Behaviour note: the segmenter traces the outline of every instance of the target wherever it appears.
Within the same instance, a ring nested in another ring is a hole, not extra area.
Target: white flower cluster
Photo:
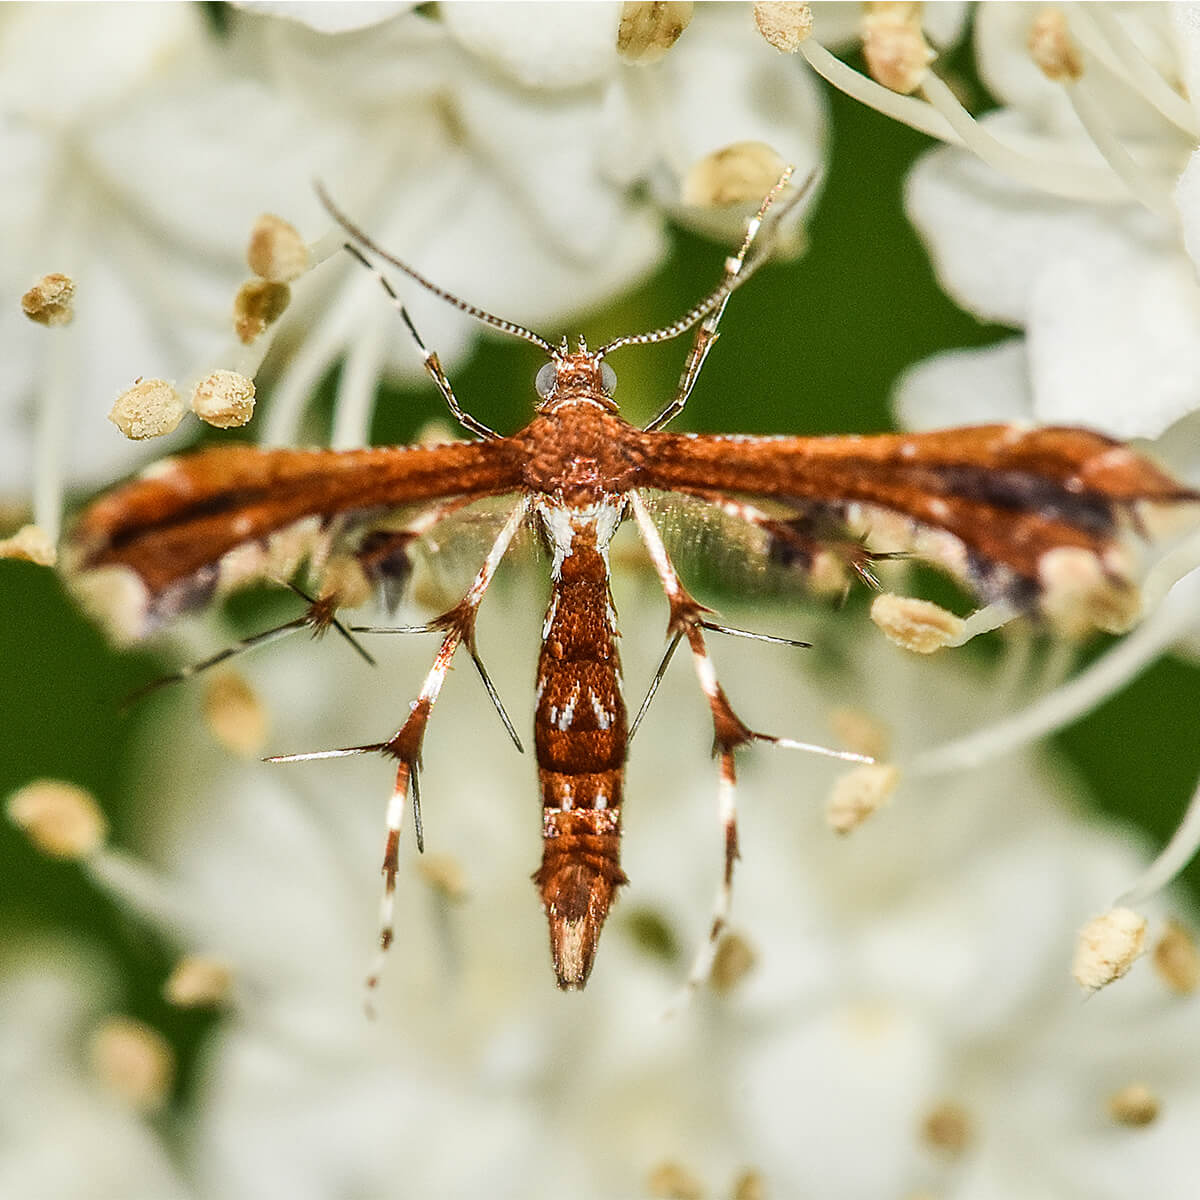
[[[64,485],[108,481],[143,458],[104,419],[118,394],[123,402],[112,419],[136,438],[173,428],[185,411],[171,380],[187,394],[222,369],[252,380],[273,340],[280,344],[267,441],[294,442],[316,384],[341,361],[334,445],[361,444],[379,379],[421,373],[421,359],[368,275],[347,262],[298,280],[337,251],[343,239],[319,205],[312,186],[319,178],[380,242],[449,289],[524,323],[553,323],[607,299],[658,264],[666,250],[663,213],[730,236],[788,161],[804,176],[821,162],[825,119],[818,89],[760,39],[748,12],[705,10],[688,23],[690,5],[590,6],[450,4],[433,18],[406,5],[249,5],[227,12],[228,29],[218,32],[197,5],[8,6],[0,16],[0,223],[8,250],[0,267],[0,291],[16,298],[48,274],[75,284],[74,317],[51,328],[32,326],[12,303],[0,315],[6,357],[0,371],[0,494],[11,501],[35,489],[34,520],[56,540]],[[246,284],[240,253],[262,213],[278,214],[309,241],[302,269]],[[418,295],[409,304],[424,339],[448,365],[460,358],[478,329],[461,314]],[[275,323],[263,337],[244,324],[248,311]]]
[[[923,660],[878,640],[808,677],[775,646],[720,657],[723,684],[757,728],[828,735],[889,765],[839,784],[832,765],[746,755],[736,927],[694,1003],[661,1020],[703,928],[721,857],[706,713],[685,670],[669,674],[633,749],[625,817],[625,888],[585,993],[555,992],[530,870],[537,857],[536,787],[468,671],[452,677],[426,743],[425,858],[404,854],[398,892],[401,917],[375,1023],[363,1020],[359,984],[370,952],[387,766],[365,758],[282,768],[233,762],[228,754],[349,744],[393,728],[432,651],[415,643],[384,646],[373,674],[335,643],[275,655],[166,704],[140,766],[156,803],[136,852],[116,850],[89,799],[49,783],[13,796],[8,812],[48,853],[80,859],[95,881],[188,954],[167,987],[172,1002],[227,1006],[199,1067],[196,1094],[169,1131],[154,1122],[170,1086],[169,1052],[151,1031],[116,1017],[104,973],[67,953],[7,967],[0,981],[0,1061],[16,1084],[0,1098],[0,1194],[26,1197],[332,1200],[342,1196],[649,1197],[1044,1197],[1179,1200],[1196,1195],[1200,959],[1191,935],[1156,908],[1088,926],[1087,981],[1116,977],[1145,949],[1151,961],[1083,1004],[1068,971],[1078,930],[1139,871],[1130,836],[1079,817],[1068,780],[1030,743],[1099,699],[1195,624],[1194,553],[1161,572],[1149,620],[1085,674],[1029,703],[1027,646],[1017,636],[986,675],[960,657]],[[0,125],[14,252],[0,271],[48,320],[18,332],[0,447],[22,472],[35,428],[39,520],[53,529],[64,481],[112,475],[124,450],[103,411],[136,371],[253,378],[273,337],[280,354],[267,439],[292,438],[315,382],[341,360],[333,440],[362,441],[379,378],[420,368],[365,272],[319,265],[337,248],[308,183],[317,174],[377,238],[448,288],[521,321],[546,322],[610,295],[662,258],[664,213],[719,232],[760,182],[766,144],[806,173],[820,164],[824,113],[811,76],[760,39],[746,6],[698,7],[683,5],[441,5],[438,18],[399,4],[247,5],[220,37],[191,9],[150,5],[113,9],[14,8],[0,16],[0,102],[20,119]],[[959,36],[962,5],[868,5],[761,5],[757,29],[841,88],[951,142],[913,173],[909,204],[950,293],[982,316],[1023,327],[1025,339],[921,366],[901,389],[901,413],[913,426],[1033,417],[1164,439],[1186,471],[1194,339],[1186,207],[1193,116],[1176,85],[1189,75],[1190,15],[1072,5],[1066,30],[1032,6],[980,5],[973,30],[982,70],[1004,108],[976,123],[937,77],[933,50]],[[502,578],[481,611],[480,647],[519,724],[536,654],[536,600]],[[229,250],[265,210],[284,216],[298,273],[261,269],[251,294]],[[639,576],[617,580],[628,678],[653,671],[655,591]],[[414,320],[445,359],[462,352],[470,335],[459,314],[413,300]],[[861,30],[872,80],[827,49]],[[264,328],[241,344],[230,325],[235,291]],[[1024,39],[1037,20],[1039,62],[1035,69]],[[845,637],[833,623],[815,632],[828,648]]]

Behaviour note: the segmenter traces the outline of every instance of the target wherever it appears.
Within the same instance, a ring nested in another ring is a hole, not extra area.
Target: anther
[[[130,440],[142,440],[165,435],[175,430],[184,416],[185,408],[181,397],[173,385],[164,379],[136,380],[135,385],[119,395],[108,414],[108,419]]]
[[[1172,918],[1167,922],[1166,929],[1154,947],[1151,960],[1156,972],[1170,990],[1179,995],[1192,995],[1200,985],[1200,950],[1192,933],[1184,926]]]
[[[1033,60],[1047,78],[1055,82],[1074,82],[1083,75],[1083,62],[1078,46],[1071,37],[1065,16],[1058,8],[1046,7],[1037,13],[1030,27],[1027,42],[1028,49]]]
[[[1133,1083],[1122,1088],[1110,1096],[1108,1102],[1108,1110],[1113,1120],[1122,1125],[1133,1127],[1142,1127],[1153,1123],[1158,1117],[1160,1110],[1160,1101],[1145,1083]]]
[[[285,312],[291,297],[290,287],[286,284],[267,280],[257,279],[245,282],[235,295],[233,314],[234,329],[239,341],[244,345],[250,345]]]
[[[721,994],[727,994],[734,990],[753,970],[757,964],[758,956],[748,941],[736,933],[727,933],[721,939],[715,951],[709,977],[709,983],[713,990]]]
[[[870,610],[871,619],[892,642],[914,653],[930,654],[955,641],[962,634],[963,620],[954,614],[929,601],[887,593],[875,597]]]
[[[857,766],[839,778],[834,785],[827,806],[826,814],[829,825],[835,832],[844,835],[856,829],[887,802],[899,781],[900,775],[896,766],[888,764],[872,764]]]
[[[885,3],[868,3],[862,21],[863,52],[871,77],[894,92],[907,95],[916,90],[924,81],[930,64],[936,56],[925,39],[920,20],[920,5],[916,3],[889,2]]]
[[[175,1070],[174,1056],[166,1040],[155,1030],[141,1022],[127,1017],[112,1017],[97,1029],[90,1038],[89,1055],[94,1075],[124,1102],[139,1112],[153,1113],[162,1109],[168,1100],[173,1083]]]
[[[259,754],[268,737],[268,719],[266,710],[259,696],[241,674],[231,670],[215,673],[208,681],[202,705],[205,722],[211,734],[224,747],[240,757],[251,758]]]
[[[236,372],[227,370],[216,370],[198,382],[193,392],[191,406],[194,412],[200,419],[217,428],[234,428],[247,424],[253,415],[255,404],[255,388],[252,380]]]
[[[1087,923],[1080,932],[1072,967],[1072,974],[1081,987],[1090,992],[1094,992],[1125,975],[1145,949],[1146,919],[1128,908],[1115,908]]]
[[[953,1101],[944,1101],[937,1104],[926,1113],[921,1124],[921,1138],[925,1144],[949,1157],[958,1157],[967,1149],[972,1139],[972,1126],[969,1114],[962,1105]]]
[[[26,317],[36,323],[51,327],[67,325],[74,318],[73,303],[76,285],[69,276],[59,273],[50,273],[41,277],[21,298],[21,307]]]
[[[705,1194],[705,1188],[698,1176],[683,1164],[675,1161],[665,1161],[652,1168],[646,1179],[646,1188],[648,1195],[656,1200],[702,1200]]]
[[[617,52],[625,62],[644,66],[658,62],[676,42],[691,21],[694,4],[689,2],[627,2],[622,5],[617,36]]]
[[[24,832],[39,851],[53,858],[75,861],[89,857],[102,847],[108,835],[108,823],[95,798],[85,789],[64,781],[45,779],[28,784],[10,795],[6,804],[6,812],[10,821]]]
[[[42,528],[34,524],[26,524],[10,537],[0,540],[0,557],[31,562],[43,566],[53,566],[57,558],[56,547]]]
[[[223,960],[207,955],[187,955],[178,961],[164,985],[163,994],[166,1001],[175,1007],[184,1008],[214,1007],[223,1003],[228,999],[233,987],[233,971],[231,966]]]
[[[300,234],[290,223],[273,214],[262,214],[255,223],[247,246],[246,260],[252,272],[267,282],[286,284],[298,278],[308,270],[311,264],[309,250]]]
[[[782,53],[794,54],[811,34],[813,26],[813,15],[809,4],[790,2],[760,2],[753,5],[753,14],[757,29],[766,42]]]
[[[681,200],[686,205],[708,208],[756,205],[778,180],[786,166],[785,162],[770,145],[757,141],[745,141],[732,144],[712,152],[691,165],[682,181]]]

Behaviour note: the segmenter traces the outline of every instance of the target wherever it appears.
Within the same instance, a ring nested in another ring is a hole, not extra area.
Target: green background
[[[890,427],[889,392],[900,370],[940,349],[993,341],[1007,334],[959,311],[938,291],[922,248],[902,214],[899,200],[904,172],[929,140],[834,94],[830,172],[809,230],[810,251],[796,262],[766,269],[732,302],[722,325],[722,337],[677,428],[738,432],[866,433]],[[71,607],[53,573],[27,564],[0,561],[0,693],[6,698],[0,730],[0,796],[39,776],[68,779],[93,791],[111,818],[114,841],[135,840],[131,824],[153,797],[132,795],[126,786],[130,747],[138,737],[146,709],[121,714],[117,699],[164,668],[146,655],[115,653]],[[1200,749],[1191,718],[1200,697],[1200,670],[1173,660],[1158,663],[1122,694],[1056,739],[1090,786],[1097,807],[1143,825],[1157,845],[1168,838],[1200,773]],[[0,925],[6,945],[62,930],[100,945],[127,980],[126,1009],[160,1027],[180,1050],[185,1071],[211,1017],[170,1009],[160,997],[172,954],[87,883],[78,867],[41,858],[7,823],[0,822]],[[670,320],[711,287],[720,270],[721,249],[679,232],[671,258],[646,285],[582,323],[592,344],[624,332],[649,328]],[[485,341],[471,361],[453,373],[461,402],[491,426],[510,432],[528,420],[539,353],[521,343]],[[671,394],[684,350],[677,343],[613,356],[620,378],[619,399],[647,398],[625,414],[643,421]],[[376,442],[406,441],[428,420],[445,414],[431,386],[389,392],[377,409]],[[170,746],[163,746],[164,770],[172,770]],[[1188,883],[1200,883],[1195,865]]]

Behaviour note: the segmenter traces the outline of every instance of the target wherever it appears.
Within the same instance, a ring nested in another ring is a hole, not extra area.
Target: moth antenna
[[[322,184],[317,181],[315,188],[318,198],[333,220],[339,225],[356,241],[405,274],[434,295],[487,325],[537,345],[553,358],[555,348],[545,339],[528,328],[494,315],[463,300],[433,283],[413,268],[381,248],[337,207]]]
[[[768,232],[773,233],[781,220],[809,193],[819,174],[813,170],[789,198],[780,204],[776,203],[795,170],[789,165],[764,199],[756,215],[749,221],[738,253],[727,260],[721,282],[707,295],[673,323],[645,333],[621,336],[604,345],[594,353],[599,360],[612,351],[625,346],[652,344],[672,339],[692,328],[707,317],[711,318],[712,330],[709,340],[714,340],[716,325],[731,294],[749,280],[762,264],[769,259],[772,247],[769,240],[759,253],[748,257],[770,209],[775,206],[774,218]]]
[[[474,645],[469,645],[468,649],[471,659],[474,664],[485,689],[511,740],[519,753],[524,753],[524,749],[513,723],[507,713],[499,695]]]
[[[469,431],[489,440],[499,438],[499,434],[461,408],[436,354],[429,350],[420,336],[410,315],[389,281],[352,243],[345,243],[344,248],[366,269],[374,275],[398,312],[422,355],[425,368],[444,398],[454,417]]]
[[[309,616],[305,615],[239,640],[204,660],[186,666],[143,685],[127,695],[120,703],[120,710],[125,711],[152,693],[168,685],[185,681],[239,654],[264,644],[280,639],[310,625]]]
[[[631,725],[626,741],[627,745],[631,742],[649,708],[673,657],[684,635],[682,631],[677,631],[670,640],[643,700]]]

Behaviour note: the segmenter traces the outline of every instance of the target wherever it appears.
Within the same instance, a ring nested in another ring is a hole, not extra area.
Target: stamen
[[[923,776],[938,775],[969,768],[1010,753],[1068,725],[1118,691],[1179,638],[1193,628],[1200,597],[1200,570],[1179,580],[1147,619],[1078,675],[1011,716],[962,737],[919,753],[906,768],[911,774]],[[1200,793],[1194,801],[1195,827],[1190,836],[1193,847],[1200,842]],[[1192,822],[1192,807],[1186,821]],[[1171,846],[1181,837],[1177,832]]]
[[[1134,197],[1149,211],[1175,225],[1179,223],[1179,215],[1175,200],[1168,189],[1161,184],[1132,157],[1107,123],[1106,117],[1083,85],[1064,81],[1064,86],[1074,109],[1085,130],[1115,173],[1125,184]]]
[[[1127,632],[1140,615],[1142,600],[1138,589],[1125,581],[1124,572],[1115,572],[1093,552],[1084,548],[1062,546],[1044,553],[1038,561],[1038,579],[1041,590],[1040,611],[1062,637],[1081,638],[1096,629],[1115,634]]]
[[[914,129],[953,145],[963,145],[963,139],[941,113],[927,102],[891,91],[850,67],[830,52],[812,36],[801,42],[800,51],[815,72],[843,93],[880,113]]]
[[[974,119],[944,82],[934,72],[928,72],[922,84],[922,92],[959,135],[964,147],[1003,174],[1039,191],[1068,198],[1108,203],[1127,201],[1129,192],[1125,184],[1108,169],[1068,162],[1061,158],[1035,158],[999,141]]]
[[[884,592],[875,598],[870,609],[870,618],[891,642],[912,652],[927,655],[955,642],[962,634],[964,622],[953,613],[929,601]]]
[[[162,436],[176,430],[186,411],[182,398],[172,384],[165,380],[156,379],[140,380],[116,398],[107,418],[130,440],[141,440]]]
[[[219,743],[240,757],[250,758],[258,755],[268,736],[268,720],[266,710],[259,696],[241,674],[227,669],[210,678],[202,703],[203,716],[210,732]]]
[[[843,706],[834,708],[829,715],[829,725],[835,736],[847,749],[867,755],[876,761],[887,756],[890,743],[890,733],[884,725],[869,714],[857,708]]]
[[[60,533],[63,507],[66,425],[70,398],[76,386],[77,372],[78,332],[71,330],[57,336],[53,350],[43,362],[41,373],[43,383],[36,412],[33,509],[34,523],[41,527],[52,541],[57,542]]]
[[[1037,13],[1030,27],[1027,39],[1027,46],[1034,62],[1049,80],[1062,83],[1077,81],[1083,74],[1083,62],[1077,46],[1071,38],[1065,17],[1061,11],[1052,7],[1045,7]]]
[[[28,784],[10,795],[6,803],[6,813],[10,821],[27,835],[39,851],[54,858],[75,861],[85,859],[97,852],[105,843],[108,833],[108,823],[95,798],[84,789],[68,782],[45,779]]]
[[[1058,9],[1047,7],[1040,11],[1031,25],[1027,44],[1034,62],[1051,81],[1062,84],[1082,125],[1108,163],[1140,202],[1152,212],[1174,223],[1177,217],[1175,203],[1168,191],[1143,170],[1125,149],[1108,125],[1104,115],[1087,90],[1078,84],[1084,73],[1083,59],[1070,35],[1065,17]]]
[[[827,805],[826,814],[829,825],[837,834],[846,835],[856,829],[887,802],[899,781],[901,775],[895,766],[888,764],[860,765],[839,778],[835,784]]]
[[[1183,818],[1168,843],[1133,886],[1118,898],[1117,903],[1123,905],[1141,904],[1167,887],[1188,864],[1200,848],[1200,787],[1198,785],[1189,802]]]
[[[237,372],[226,370],[215,370],[196,383],[191,400],[192,410],[200,419],[217,428],[226,429],[244,426],[252,418],[255,406],[255,387],[251,379]]]
[[[1152,953],[1152,962],[1156,972],[1171,991],[1181,996],[1192,995],[1200,986],[1200,950],[1191,931],[1176,920],[1169,918],[1164,932],[1156,944]]]
[[[760,2],[754,4],[753,11],[756,27],[765,41],[781,53],[794,54],[811,34],[813,26],[813,15],[809,4],[789,2]]]
[[[1160,1103],[1157,1097],[1145,1083],[1134,1083],[1122,1088],[1110,1097],[1108,1103],[1108,1110],[1114,1121],[1125,1126],[1140,1127],[1153,1123],[1158,1117],[1160,1110]]]
[[[998,601],[987,605],[961,620],[959,634],[945,644],[950,647],[958,647],[983,634],[991,632],[1008,624],[1021,614],[1019,609],[1005,601]]]
[[[768,1193],[766,1183],[761,1173],[753,1169],[748,1169],[740,1173],[735,1181],[731,1195],[731,1200],[767,1200]]]
[[[928,72],[929,64],[937,57],[926,41],[921,25],[919,4],[902,2],[896,3],[866,3],[862,23],[862,49],[871,76],[888,89],[903,94],[910,94],[920,85]]]
[[[339,377],[335,401],[330,443],[335,450],[361,447],[369,442],[370,427],[383,361],[383,328],[373,314],[348,346]]]
[[[281,317],[290,303],[291,292],[288,284],[259,280],[249,280],[241,286],[235,296],[233,315],[235,332],[239,341],[244,345],[251,345],[272,325]]]
[[[718,943],[709,976],[709,983],[713,990],[721,994],[729,994],[753,971],[758,961],[758,955],[750,944],[737,933],[727,933]]]
[[[175,1075],[174,1055],[168,1043],[158,1032],[142,1022],[126,1017],[112,1017],[97,1029],[90,1038],[89,1055],[93,1072],[112,1091],[133,1109],[148,1114],[159,1112],[169,1099]]]
[[[215,1007],[225,1002],[231,994],[233,985],[233,969],[227,961],[204,955],[188,955],[178,961],[164,985],[163,994],[168,1003],[181,1008]]]
[[[1074,2],[1069,4],[1073,28],[1084,47],[1181,130],[1193,138],[1200,136],[1200,124],[1189,100],[1180,94],[1145,57],[1107,6]]]
[[[451,903],[462,903],[469,895],[466,872],[459,859],[452,855],[444,853],[432,853],[423,856],[417,864],[418,875],[440,896]]]
[[[921,1137],[924,1144],[950,1158],[959,1158],[972,1142],[974,1132],[970,1115],[962,1104],[952,1100],[946,1100],[937,1104],[926,1113],[921,1123]]]
[[[192,910],[189,903],[173,890],[172,883],[140,859],[125,851],[111,848],[102,848],[85,861],[86,872],[95,884],[136,915],[173,939],[199,937],[204,925]]]
[[[320,382],[340,355],[344,336],[342,312],[348,301],[343,291],[332,297],[328,307],[291,357],[281,377],[272,392],[271,403],[261,435],[261,443],[266,446],[282,446],[296,443],[304,408]],[[264,336],[252,348],[257,350],[270,340]],[[242,372],[253,376],[258,367],[254,371]]]
[[[54,566],[57,560],[57,551],[55,545],[43,529],[33,523],[22,526],[12,537],[0,540],[0,558],[4,558],[31,562],[43,566]]]
[[[704,156],[689,167],[681,184],[681,200],[684,205],[711,208],[757,205],[780,177],[787,164],[771,146],[761,141],[743,141],[723,147]]]
[[[666,1161],[655,1166],[646,1177],[646,1194],[654,1200],[703,1200],[706,1190],[700,1178],[684,1165],[675,1161]]]
[[[1087,992],[1095,992],[1125,975],[1145,949],[1146,918],[1126,907],[1117,907],[1087,923],[1079,933],[1072,970],[1075,979]]]
[[[282,284],[290,283],[308,271],[313,264],[309,248],[295,227],[280,217],[269,213],[260,215],[252,229],[246,252],[246,261],[251,271],[265,281]]]
[[[627,2],[622,5],[617,36],[617,52],[625,62],[644,66],[660,61],[681,35],[690,23],[693,7],[692,3]]]
[[[51,327],[61,326],[70,323],[74,316],[73,303],[76,286],[72,278],[62,273],[50,273],[43,276],[21,296],[21,307],[26,317],[36,323]]]

